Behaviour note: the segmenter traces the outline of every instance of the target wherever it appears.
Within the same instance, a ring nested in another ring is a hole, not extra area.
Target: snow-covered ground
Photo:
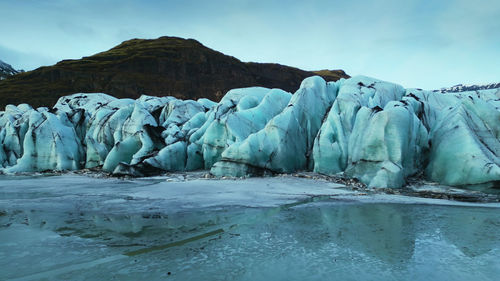
[[[500,275],[500,203],[469,203],[366,192],[326,181],[291,177],[255,178],[240,180],[221,180],[197,178],[184,174],[130,180],[68,174],[59,176],[0,176],[0,280],[285,280],[454,280],[494,280]],[[427,187],[435,192],[438,187]]]

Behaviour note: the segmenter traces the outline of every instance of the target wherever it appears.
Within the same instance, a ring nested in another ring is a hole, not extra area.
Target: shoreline
[[[210,174],[208,170],[203,170],[183,172],[166,173],[162,175],[147,177],[143,177],[115,176],[105,172],[94,170],[80,170],[78,171],[56,172],[22,173],[11,175],[0,175],[0,182],[3,178],[16,180],[30,178],[63,176],[80,176],[97,179],[112,179],[130,182],[147,182],[151,181],[157,183],[178,183],[182,182],[187,183],[195,181],[206,181],[212,183],[209,185],[228,182],[262,181],[268,180],[273,181],[280,179],[284,179],[283,184],[290,180],[297,179],[315,182],[325,184],[334,184],[336,189],[341,189],[347,192],[355,193],[359,196],[390,196],[394,197],[398,196],[402,196],[410,198],[441,200],[453,202],[486,204],[493,203],[500,203],[500,190],[491,189],[496,193],[491,193],[457,187],[446,186],[416,178],[412,178],[405,186],[396,189],[392,188],[370,188],[355,179],[347,178],[341,175],[331,176],[324,175],[312,172],[301,172],[286,174],[279,174],[257,177],[216,177]],[[302,191],[307,192],[307,188]]]

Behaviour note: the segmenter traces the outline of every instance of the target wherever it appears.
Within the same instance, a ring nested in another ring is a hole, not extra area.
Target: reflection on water
[[[375,257],[387,262],[397,262],[409,260],[412,256],[414,251],[415,232],[410,214],[396,205],[364,204],[366,205],[346,205],[335,208],[325,207],[318,209],[318,215],[321,219],[321,223],[327,227],[332,236],[332,240],[341,245],[348,245],[351,249],[365,253],[368,256]]]
[[[0,229],[0,280],[21,277],[34,280],[157,280],[306,280],[493,280],[500,275],[500,211],[496,208],[403,204],[347,202],[324,197],[314,200],[305,200],[272,208],[258,208],[226,206],[192,209],[188,211],[162,212],[158,202],[88,195],[69,198],[40,193],[29,197],[9,195],[5,197],[0,193]],[[14,205],[9,198],[17,198]]]
[[[500,235],[499,231],[500,227],[500,214],[499,210],[477,209],[473,212],[465,213],[443,212],[441,219],[442,223],[439,224],[439,228],[446,241],[456,246],[461,252],[470,257],[476,257],[498,248],[500,244]]]

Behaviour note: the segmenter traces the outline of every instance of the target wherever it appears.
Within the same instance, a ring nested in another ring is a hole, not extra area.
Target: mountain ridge
[[[0,82],[0,109],[8,104],[28,103],[34,106],[52,106],[60,96],[82,92],[103,92],[119,98],[138,98],[143,94],[158,96],[173,96],[177,98],[188,99],[208,98],[217,101],[230,89],[243,87],[258,86],[270,88],[279,88],[292,92],[298,89],[302,80],[317,73],[279,64],[267,63],[242,62],[238,59],[209,48],[195,40],[164,36],[156,39],[133,39],[125,41],[109,50],[75,60],[63,60],[52,66],[41,67],[35,70],[13,76]],[[318,74],[330,82],[349,77],[343,70],[325,70]]]
[[[1,60],[0,61],[0,80],[2,80],[6,79],[11,76],[24,72],[23,70],[18,70],[14,69],[11,65]]]
[[[494,89],[500,89],[500,83],[491,83],[487,84],[483,84],[475,85],[477,84],[469,85],[459,84],[449,87],[442,88],[438,90],[434,90],[434,92],[449,93],[453,93],[469,91],[487,90]]]

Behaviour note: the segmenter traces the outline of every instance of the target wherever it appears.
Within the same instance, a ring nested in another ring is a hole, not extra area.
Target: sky
[[[19,69],[31,70],[41,66],[51,65],[63,59],[76,59],[110,49],[123,41],[135,38],[156,38],[162,36],[174,36],[196,39],[206,46],[245,61],[278,63],[308,70],[343,69],[350,75],[365,75],[411,87],[434,89],[460,84],[478,84],[500,82],[500,1],[496,0],[351,0],[267,1],[249,0],[171,1],[93,0],[24,0],[20,1],[0,0],[0,59]]]

